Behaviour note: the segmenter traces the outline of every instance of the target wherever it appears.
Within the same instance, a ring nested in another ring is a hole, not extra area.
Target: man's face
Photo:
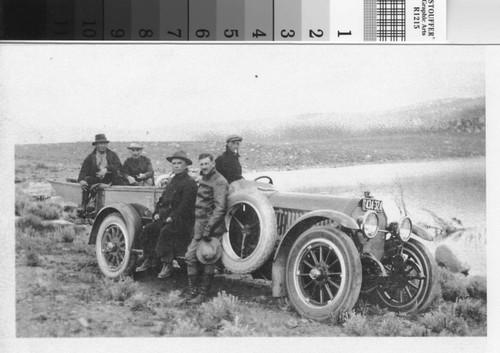
[[[133,148],[129,149],[131,153],[131,157],[133,158],[137,158],[139,157],[141,153],[141,149],[139,148]]]
[[[227,144],[229,148],[232,152],[237,152],[239,149],[241,142],[242,141],[231,141],[227,143]]]
[[[101,153],[102,153],[106,152],[108,144],[109,143],[103,142],[101,142],[96,144],[97,150]]]
[[[173,159],[171,163],[172,165],[172,172],[175,174],[179,174],[183,172],[183,171],[187,169],[187,164],[185,160],[181,159]]]
[[[199,163],[200,169],[202,174],[205,175],[209,174],[215,167],[215,162],[213,161],[208,157],[205,158],[201,159],[200,158]]]

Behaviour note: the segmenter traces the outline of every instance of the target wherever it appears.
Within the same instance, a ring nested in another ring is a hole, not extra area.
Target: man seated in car
[[[100,184],[104,184],[123,185],[123,177],[121,173],[122,165],[120,160],[116,153],[108,148],[109,142],[104,134],[96,134],[95,140],[92,144],[96,148],[85,159],[82,165],[77,181],[82,186],[82,204],[81,206],[84,212],[89,201],[91,189],[93,185]]]
[[[144,147],[138,143],[132,142],[127,148],[130,150],[131,156],[125,160],[122,171],[125,177],[130,185],[139,186],[150,186],[154,185],[154,172],[151,161],[149,158],[142,154],[143,149]]]

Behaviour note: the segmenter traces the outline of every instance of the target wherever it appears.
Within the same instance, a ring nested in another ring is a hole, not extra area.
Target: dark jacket
[[[79,182],[89,177],[94,178],[99,171],[96,160],[96,155],[97,151],[95,148],[94,151],[87,156],[84,161],[81,168],[77,181]],[[119,158],[115,152],[111,150],[107,149],[106,152],[107,163],[107,167],[108,173],[112,174],[113,176],[117,176],[121,175],[122,164]]]
[[[123,165],[123,174],[126,176],[130,176],[134,177],[137,181],[141,181],[137,177],[138,174],[143,173],[145,174],[145,179],[153,178],[154,173],[151,161],[149,158],[141,154],[138,158],[134,158],[130,157],[131,158],[126,159]]]
[[[236,180],[242,179],[242,169],[241,165],[239,161],[239,154],[232,152],[226,145],[226,151],[216,158],[215,162],[217,171],[226,179],[229,184]]]
[[[154,212],[159,214],[161,219],[165,219],[171,217],[173,221],[172,224],[173,228],[177,228],[181,231],[193,226],[195,215],[195,205],[197,189],[197,183],[189,176],[187,168],[183,173],[176,174],[166,186],[162,195],[156,204]]]
[[[227,198],[228,190],[228,184],[226,179],[215,169],[207,175],[203,175],[199,182],[196,200],[196,219],[206,222],[204,231],[210,235],[213,233],[220,233],[224,232],[225,226],[223,221],[226,213]],[[199,239],[204,234],[195,234],[195,239]]]

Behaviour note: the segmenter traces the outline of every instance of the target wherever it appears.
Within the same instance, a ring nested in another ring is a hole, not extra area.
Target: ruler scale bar
[[[254,41],[354,43],[391,42],[446,42],[446,0],[229,0],[3,0],[0,9],[0,40],[84,40],[182,41]]]

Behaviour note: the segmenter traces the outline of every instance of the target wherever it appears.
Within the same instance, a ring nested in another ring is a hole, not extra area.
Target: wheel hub
[[[326,273],[324,268],[320,267],[314,267],[309,273],[309,277],[314,280],[318,282],[324,282],[326,279]]]
[[[106,250],[107,252],[111,252],[116,251],[116,247],[117,248],[115,243],[111,242],[107,242],[106,245]]]

